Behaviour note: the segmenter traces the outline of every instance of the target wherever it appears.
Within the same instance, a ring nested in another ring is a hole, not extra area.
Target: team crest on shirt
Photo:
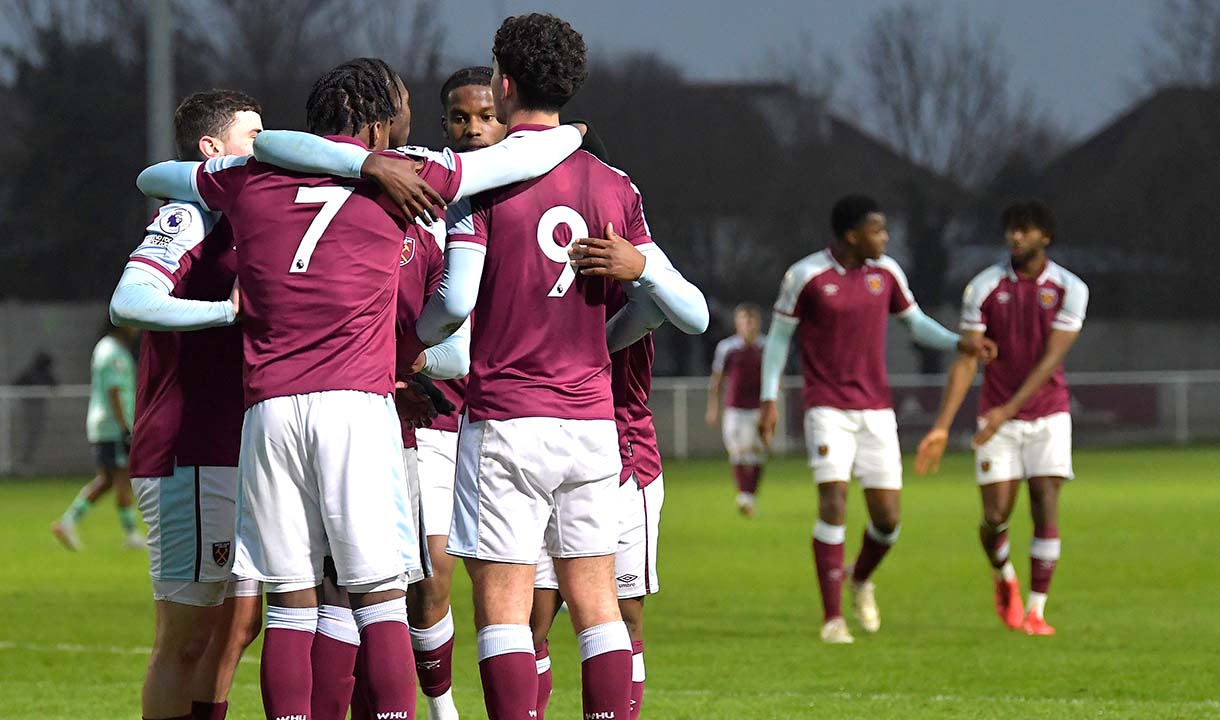
[[[829,449],[827,445],[821,445],[817,447],[817,452],[820,457],[828,457]]]
[[[1039,289],[1039,304],[1045,309],[1052,309],[1056,304],[1058,300],[1058,292],[1053,288],[1048,287]]]
[[[990,471],[991,467],[991,463],[987,460],[983,460],[980,465],[981,472],[986,473]]]
[[[400,266],[405,266],[410,263],[414,256],[415,252],[415,239],[409,236],[404,237],[404,238],[400,261]]]
[[[177,208],[167,214],[164,214],[159,218],[158,225],[163,232],[169,235],[175,235],[181,232],[190,226],[191,222],[191,216],[185,209]]]
[[[881,274],[872,273],[866,276],[866,284],[869,292],[874,295],[881,295],[884,288],[884,280]]]
[[[212,548],[212,553],[213,559],[217,565],[222,567],[227,564],[230,556],[231,542],[230,541],[213,543]]]

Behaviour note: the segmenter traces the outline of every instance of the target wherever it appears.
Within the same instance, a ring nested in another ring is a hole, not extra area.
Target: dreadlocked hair
[[[388,122],[397,114],[402,99],[397,88],[401,82],[399,75],[384,61],[378,58],[356,58],[333,68],[315,82],[306,103],[307,128],[309,132],[322,135],[354,135],[375,122]]]

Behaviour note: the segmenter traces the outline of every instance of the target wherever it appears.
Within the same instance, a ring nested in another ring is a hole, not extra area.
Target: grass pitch
[[[990,572],[975,538],[979,509],[968,456],[951,456],[937,479],[908,476],[902,538],[875,576],[884,627],[875,637],[858,632],[854,646],[824,646],[818,639],[820,609],[808,546],[816,500],[808,472],[798,460],[775,461],[767,469],[758,517],[748,522],[736,515],[727,467],[721,462],[669,462],[661,544],[661,594],[648,600],[646,631],[648,681],[643,716],[654,719],[883,718],[1220,718],[1220,603],[1220,450],[1160,449],[1077,453],[1078,478],[1064,490],[1061,517],[1063,552],[1046,613],[1059,635],[1033,639],[1003,629],[992,609]],[[139,692],[151,634],[152,604],[144,555],[122,550],[112,499],[105,499],[82,524],[85,551],[75,555],[60,548],[47,530],[84,480],[0,481],[0,718],[71,718],[78,720],[139,717]],[[473,648],[468,583],[463,576],[455,583],[455,695],[464,718],[484,717]],[[548,718],[579,718],[579,663],[570,629],[561,617],[551,638],[556,690]],[[229,718],[261,718],[256,644],[238,672]],[[1023,498],[1012,523],[1014,562],[1027,589],[1028,498]],[[858,488],[852,488],[847,559],[854,558],[865,517]]]

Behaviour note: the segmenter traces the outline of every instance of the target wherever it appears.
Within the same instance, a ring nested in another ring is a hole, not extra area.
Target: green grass
[[[1029,638],[1004,630],[992,611],[989,572],[975,538],[979,509],[968,457],[950,457],[938,479],[908,478],[902,540],[875,576],[884,629],[875,637],[858,633],[855,646],[823,646],[818,639],[820,612],[808,547],[816,500],[806,470],[797,460],[775,461],[764,480],[760,516],[749,522],[736,516],[725,465],[713,462],[669,463],[661,548],[662,593],[648,601],[647,637],[648,683],[644,716],[655,719],[784,718],[1189,718],[1220,717],[1220,625],[1217,621],[1220,535],[1220,450],[1162,450],[1082,452],[1077,455],[1078,479],[1064,491],[1061,518],[1063,553],[1047,612],[1060,634],[1051,638]],[[123,550],[110,499],[83,523],[84,553],[62,551],[46,530],[82,481],[0,482],[0,718],[136,718],[152,608],[144,556]],[[462,577],[455,586],[455,614],[458,619],[455,694],[465,718],[483,716],[472,642],[468,585]],[[579,717],[578,665],[571,631],[560,624],[552,635],[556,692],[550,718]],[[261,718],[255,648],[241,667],[231,699],[230,718]],[[1023,497],[1013,522],[1014,557],[1022,580],[1027,578],[1028,505]],[[862,501],[853,488],[848,553],[854,555],[863,521]]]

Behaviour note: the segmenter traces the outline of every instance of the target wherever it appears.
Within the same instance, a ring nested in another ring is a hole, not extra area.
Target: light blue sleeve
[[[426,348],[424,352],[425,362],[422,372],[432,378],[439,379],[454,379],[464,377],[469,373],[470,361],[470,323],[468,318],[459,329],[439,344]]]
[[[761,372],[761,389],[760,398],[764,401],[775,401],[778,397],[782,375],[787,362],[791,340],[798,323],[797,319],[777,312],[773,314],[771,324],[764,347]]]
[[[686,279],[672,264],[664,252],[653,243],[638,248],[645,257],[645,268],[637,283],[644,289],[672,324],[684,333],[694,335],[701,334],[707,329],[709,322],[709,313],[706,299],[700,290]]]
[[[478,298],[485,259],[485,250],[464,246],[446,249],[444,272],[439,286],[424,308],[416,327],[418,337],[427,347],[439,344],[459,329],[473,311]]]
[[[109,308],[111,320],[116,326],[129,326],[148,330],[171,331],[185,331],[229,325],[234,322],[234,309],[231,300],[211,301],[192,300],[173,297],[167,289],[164,282],[147,271],[136,267],[128,267],[123,273],[111,299]]]
[[[498,187],[535,178],[548,173],[581,146],[584,137],[575,126],[563,125],[544,131],[519,131],[492,146],[460,154],[462,173],[457,198],[468,197]]]
[[[283,130],[264,130],[257,135],[254,144],[254,155],[257,160],[286,169],[313,175],[330,175],[348,178],[360,178],[362,165],[371,152],[354,144],[335,142],[311,133]]]
[[[926,348],[942,351],[950,351],[956,348],[961,339],[960,335],[945,328],[935,320],[924,313],[918,305],[913,305],[908,311],[899,315],[900,320],[906,325],[914,341],[918,344]]]
[[[665,315],[646,293],[637,288],[628,290],[629,302],[608,320],[606,326],[608,350],[613,354],[634,344],[650,332],[661,326],[665,321]]]
[[[189,201],[204,205],[197,188],[195,177],[201,162],[165,161],[147,168],[140,173],[136,183],[139,190],[148,197]]]

